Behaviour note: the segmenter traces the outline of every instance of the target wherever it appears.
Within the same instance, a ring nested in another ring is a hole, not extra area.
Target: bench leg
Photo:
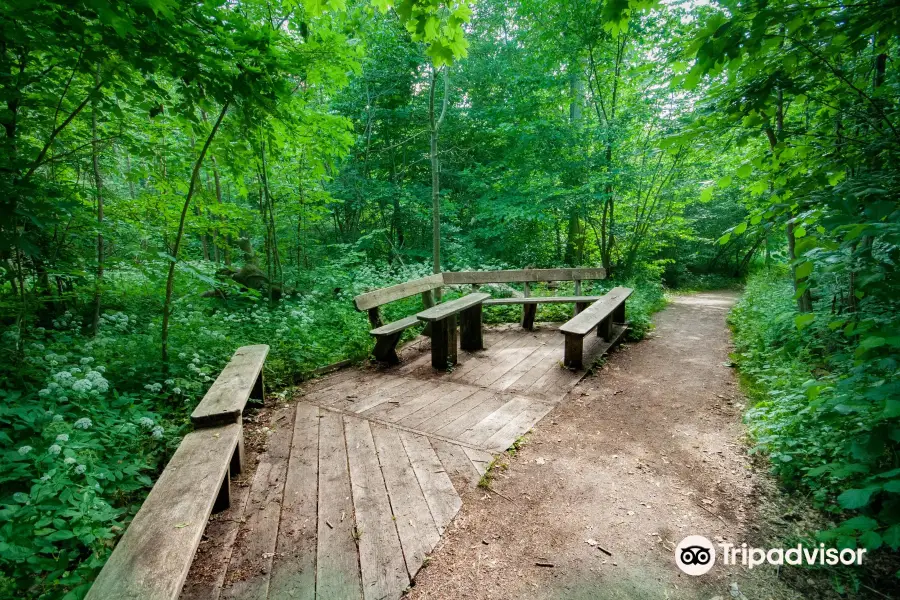
[[[264,403],[264,379],[263,370],[261,370],[259,376],[256,381],[249,397],[252,400],[259,403]]]
[[[611,315],[602,320],[597,328],[597,336],[603,338],[607,342],[611,342],[613,335],[613,319]]]
[[[521,324],[523,329],[529,330],[533,330],[536,315],[537,305],[536,303],[525,303],[523,306],[523,311]]]
[[[615,308],[613,312],[613,320],[617,323],[621,324],[625,324],[626,320],[626,313],[625,300],[620,305]]]
[[[402,331],[394,334],[379,336],[376,337],[376,343],[372,353],[377,361],[393,365],[399,364],[400,360],[396,352],[396,347],[402,334]]]
[[[432,342],[432,365],[435,369],[444,371],[457,363],[457,319],[455,314],[438,321],[433,322],[431,342]]]
[[[465,350],[471,351],[484,349],[483,338],[483,316],[482,305],[478,304],[461,312],[459,324],[460,326],[460,347]]]
[[[589,303],[585,302],[576,302],[575,304],[574,315],[576,316],[583,311],[589,306]]]
[[[243,432],[241,432],[237,446],[234,451],[230,464],[230,474],[233,478],[237,476],[243,471],[244,459],[244,441]]]
[[[213,512],[216,513],[226,510],[230,507],[230,484],[231,476],[230,471],[227,470],[213,507]]]
[[[565,367],[572,369],[581,369],[583,366],[583,336],[571,334],[565,334],[565,338],[564,363]]]

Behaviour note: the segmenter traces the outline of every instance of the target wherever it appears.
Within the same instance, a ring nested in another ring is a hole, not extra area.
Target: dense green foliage
[[[666,286],[697,289],[731,286],[755,268],[746,298],[733,315],[741,367],[759,403],[747,414],[755,438],[789,486],[811,490],[816,504],[848,522],[824,536],[887,551],[900,545],[898,350],[898,85],[897,57],[900,7],[881,1],[817,6],[788,2],[659,3],[641,0],[483,0],[479,1],[385,0],[55,2],[51,0],[0,1],[0,456],[0,595],[80,598],[188,425],[186,416],[238,345],[268,343],[267,380],[277,389],[337,360],[365,360],[372,347],[366,319],[351,306],[354,294],[441,270],[603,265],[612,277],[583,290],[600,292],[625,282],[638,290],[628,305],[633,338],[644,336]],[[419,302],[414,298],[387,307],[386,319],[409,315]],[[516,320],[517,306],[488,310],[488,322]],[[537,317],[562,320],[569,306],[546,306]],[[516,286],[490,286],[495,295],[512,294]]]

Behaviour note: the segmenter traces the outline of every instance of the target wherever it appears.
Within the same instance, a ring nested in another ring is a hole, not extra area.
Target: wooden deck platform
[[[544,325],[533,332],[512,325],[486,329],[484,351],[459,353],[459,364],[449,373],[432,370],[427,337],[403,349],[403,364],[387,369],[347,369],[305,385],[297,402],[272,416],[275,427],[250,483],[233,494],[232,508],[211,520],[198,556],[205,567],[192,569],[182,595],[183,600],[270,599],[392,600],[401,596],[462,505],[461,494],[479,481],[493,459],[539,422],[585,374],[562,368],[564,338],[555,326]],[[611,345],[592,336],[585,355],[598,356]]]

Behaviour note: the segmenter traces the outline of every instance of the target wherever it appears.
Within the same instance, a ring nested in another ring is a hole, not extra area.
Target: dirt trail
[[[746,454],[740,417],[744,401],[729,363],[730,340],[724,317],[738,296],[730,291],[679,296],[655,318],[656,329],[647,340],[619,349],[596,375],[586,378],[535,429],[524,446],[493,479],[494,494],[479,488],[469,493],[452,527],[409,593],[412,599],[464,598],[468,600],[536,598],[570,599],[733,598],[795,598],[779,581],[774,567],[761,567],[752,572],[719,564],[708,574],[695,578],[681,573],[674,564],[674,545],[688,535],[699,534],[713,540],[752,543],[757,537],[755,491],[758,479]]]

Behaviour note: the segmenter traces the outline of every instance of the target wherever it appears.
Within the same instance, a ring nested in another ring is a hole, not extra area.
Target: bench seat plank
[[[262,401],[262,388],[255,389],[261,380],[263,365],[269,350],[269,345],[254,345],[239,348],[198,405],[191,414],[191,420],[196,427],[206,427],[221,424],[238,422],[248,400],[256,390]]]
[[[555,296],[553,297],[517,297],[489,299],[484,301],[484,306],[497,305],[530,304],[559,303],[592,303],[600,300],[603,296]]]
[[[416,315],[412,315],[410,316],[384,325],[370,331],[371,335],[376,337],[390,335],[404,331],[404,330],[420,323],[420,322]]]
[[[467,309],[482,303],[491,297],[486,293],[472,293],[455,300],[443,303],[418,313],[416,316],[419,320],[429,322],[440,321],[448,317],[459,313]]]
[[[227,477],[231,460],[241,438],[241,425],[237,423],[196,431],[186,436],[154,486],[87,594],[86,600],[174,600],[178,598],[215,503],[224,485],[228,485]]]
[[[559,328],[562,333],[584,336],[615,311],[632,293],[633,289],[622,287],[616,287]]]

